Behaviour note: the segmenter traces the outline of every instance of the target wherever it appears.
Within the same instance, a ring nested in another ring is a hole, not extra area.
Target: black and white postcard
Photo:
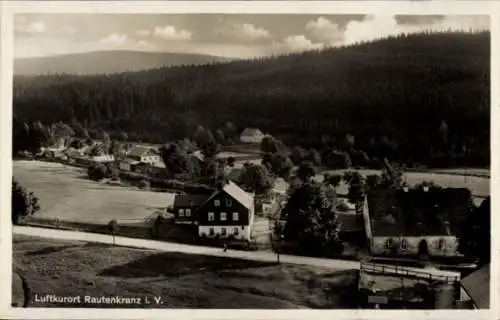
[[[493,1],[174,2],[134,2],[7,1],[1,4],[2,24],[2,189],[2,303],[0,317],[12,319],[134,319],[167,318],[231,319],[386,318],[496,319],[497,267],[491,196],[495,185],[491,175],[500,161],[493,153],[499,133],[493,122],[498,105],[500,66],[493,60],[498,57],[500,3]]]

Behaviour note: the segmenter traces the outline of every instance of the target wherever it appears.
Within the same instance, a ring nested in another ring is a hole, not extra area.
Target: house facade
[[[247,128],[245,129],[244,129],[240,136],[240,140],[242,143],[255,144],[260,144],[266,135],[260,130],[256,128]]]
[[[450,223],[447,219],[454,219],[453,214],[461,214],[467,210],[467,198],[449,201],[446,189],[430,192],[417,190],[405,191],[406,194],[378,195],[386,198],[376,200],[384,206],[378,207],[375,200],[369,201],[365,198],[365,207],[363,214],[366,235],[371,253],[376,256],[415,256],[419,255],[440,256],[458,256],[458,239],[456,235],[456,223]]]
[[[226,239],[231,238],[239,240],[250,240],[252,236],[252,229],[255,213],[254,195],[246,192],[231,181],[223,187],[215,192],[197,209],[198,233],[201,238],[215,238]]]

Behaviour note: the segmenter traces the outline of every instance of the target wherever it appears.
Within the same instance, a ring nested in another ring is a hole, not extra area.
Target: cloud
[[[148,30],[144,29],[139,29],[141,30],[137,30],[136,29],[135,34],[142,37],[146,37],[150,35],[152,33]]]
[[[216,34],[230,37],[236,40],[243,41],[249,41],[251,42],[264,39],[267,39],[271,37],[269,31],[263,28],[258,28],[252,24],[244,23],[238,24],[219,26],[215,28]]]
[[[45,32],[47,28],[46,29],[45,23],[41,21],[29,22],[25,20],[20,20],[15,26],[15,30],[20,33],[29,34],[41,34]]]
[[[173,26],[165,26],[163,27],[155,27],[154,31],[154,35],[159,38],[166,40],[190,40],[192,36],[191,32],[190,32],[186,30],[178,30]]]
[[[126,43],[128,39],[128,35],[126,34],[119,34],[113,33],[104,38],[100,40],[101,43],[106,44],[118,45],[122,45]]]
[[[360,21],[350,21],[345,27],[342,39],[342,44],[351,44],[369,41],[405,33],[414,33],[428,31],[440,32],[441,31],[479,31],[489,29],[489,18],[486,16],[446,16],[439,20],[422,24],[420,23],[404,24],[397,21],[395,16],[378,16],[369,15]]]
[[[320,41],[327,42],[337,41],[342,38],[343,31],[338,24],[332,22],[328,19],[324,17],[320,17],[316,20],[309,21],[306,25],[306,29],[313,39]]]
[[[325,47],[323,43],[315,43],[309,39],[304,35],[290,35],[282,40],[281,42],[276,42],[273,44],[275,48],[280,49],[284,49],[288,51],[302,51],[318,49]]]

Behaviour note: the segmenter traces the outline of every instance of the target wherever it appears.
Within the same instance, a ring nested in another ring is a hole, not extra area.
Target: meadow
[[[352,308],[357,290],[357,274],[355,270],[341,271],[316,267],[249,261],[220,257],[214,257],[120,247],[103,244],[59,240],[13,235],[13,260],[26,278],[32,297],[29,307],[125,307],[121,305],[98,304],[92,305],[79,304],[65,305],[54,303],[47,304],[33,301],[34,295],[43,296],[47,294],[54,294],[60,296],[105,296],[138,297],[142,298],[142,303],[125,306],[141,308],[263,308],[270,309],[291,308],[295,309],[320,308]],[[161,297],[161,303],[154,303],[154,296]],[[150,300],[150,304],[145,303],[146,296]]]
[[[140,221],[164,211],[166,207],[173,204],[175,194],[167,193],[162,193],[110,185],[89,180],[85,169],[65,165],[58,163],[35,161],[13,161],[13,175],[24,187],[33,192],[39,199],[41,210],[37,213],[37,217],[48,218],[57,218],[69,221],[91,221],[97,223],[107,223],[112,219],[116,219],[120,222],[129,220]]]

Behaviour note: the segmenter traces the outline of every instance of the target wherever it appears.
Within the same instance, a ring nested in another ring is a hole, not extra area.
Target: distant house
[[[460,299],[457,303],[461,308],[474,309],[489,309],[490,303],[490,266],[489,264],[485,266],[469,275],[460,281]]]
[[[140,163],[139,161],[130,159],[123,159],[119,161],[119,169],[125,171],[135,171],[135,166]]]
[[[90,156],[89,159],[90,161],[98,163],[103,163],[114,162],[115,160],[114,156],[113,155],[105,154],[101,154],[103,155],[94,156]]]
[[[363,211],[365,230],[370,249],[373,255],[418,255],[441,256],[453,256],[457,255],[458,240],[457,235],[461,223],[470,210],[470,191],[466,189],[446,188],[448,189],[423,190],[379,190],[372,192],[364,202],[365,207]]]
[[[260,130],[256,128],[247,128],[245,129],[244,129],[240,136],[240,140],[242,143],[255,144],[260,144],[266,135]]]
[[[149,147],[140,146],[136,146],[130,150],[127,155],[128,159],[150,164],[155,167],[159,167],[164,168],[165,166],[160,154],[156,149]]]

